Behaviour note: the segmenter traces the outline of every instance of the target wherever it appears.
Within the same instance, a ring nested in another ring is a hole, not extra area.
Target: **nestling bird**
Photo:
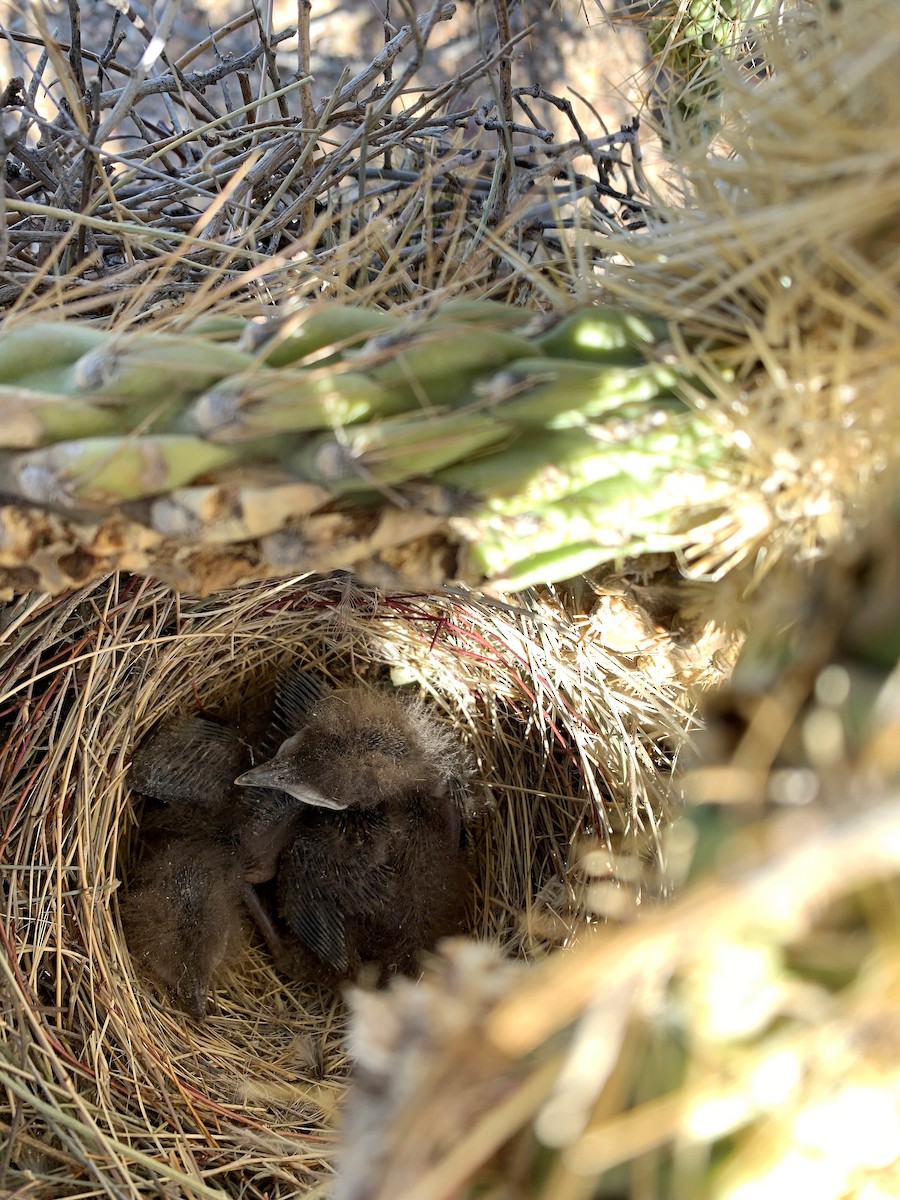
[[[461,927],[470,885],[465,756],[450,734],[419,705],[389,692],[357,688],[328,693],[306,672],[288,669],[279,679],[275,705],[258,740],[264,751],[280,746],[272,759],[248,771],[252,753],[236,729],[193,716],[162,723],[135,752],[130,775],[134,788],[165,803],[143,826],[150,845],[137,880],[122,909],[130,950],[172,993],[177,1003],[194,1017],[203,1017],[211,979],[238,935],[245,906],[250,911],[280,964],[295,974],[336,984],[372,964],[382,982],[395,971],[414,972],[421,952]],[[275,879],[280,913],[297,940],[286,947],[251,884]]]
[[[468,838],[464,827],[467,763],[453,736],[427,714],[421,703],[409,702],[390,692],[359,687],[315,696],[296,679],[288,688],[301,695],[296,728],[271,760],[239,775],[237,784],[279,791],[294,814],[294,827],[276,864],[279,913],[318,967],[317,974],[333,982],[355,978],[370,963],[382,983],[394,972],[415,972],[422,952],[461,928],[470,887]]]
[[[203,1017],[211,979],[240,932],[243,902],[249,907],[272,943],[276,938],[249,882],[271,876],[288,832],[280,793],[269,797],[237,789],[234,777],[251,763],[250,751],[235,729],[199,717],[183,717],[162,723],[134,753],[130,776],[133,788],[164,803],[164,807],[146,817],[142,831],[150,845],[135,883],[123,905],[123,919],[130,952],[171,991],[178,1005],[197,1019]]]
[[[243,879],[235,844],[208,831],[171,839],[146,857],[139,877],[124,903],[123,914],[131,954],[152,974],[170,989],[179,1006],[199,1021],[205,1014],[210,980],[239,934]]]

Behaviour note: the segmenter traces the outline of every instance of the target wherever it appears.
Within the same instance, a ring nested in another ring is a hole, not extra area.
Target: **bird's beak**
[[[345,803],[325,796],[298,777],[294,765],[290,759],[275,758],[244,773],[234,780],[237,785],[245,787],[251,786],[277,789],[286,793],[302,803],[331,810],[341,810],[347,807]]]

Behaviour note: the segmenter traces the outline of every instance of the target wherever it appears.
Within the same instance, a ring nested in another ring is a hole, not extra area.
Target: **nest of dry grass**
[[[691,637],[672,634],[638,598],[641,575],[617,577],[603,593],[526,595],[511,603],[456,590],[424,595],[382,595],[345,577],[253,585],[194,601],[160,584],[119,575],[54,600],[30,595],[6,606],[0,667],[3,732],[3,1079],[7,1095],[0,1186],[40,1196],[99,1194],[288,1196],[316,1191],[333,1162],[335,1116],[347,1076],[343,1012],[337,998],[285,982],[251,936],[215,981],[215,1011],[201,1027],[186,1022],[130,961],[118,914],[138,844],[139,810],[126,782],[131,749],[157,720],[178,711],[231,712],[239,695],[264,692],[284,658],[298,659],[340,682],[366,678],[416,683],[467,744],[491,803],[479,837],[472,931],[521,956],[539,956],[582,928],[578,863],[587,844],[612,855],[607,875],[633,909],[654,872],[672,765],[692,720],[687,681],[709,673]],[[215,316],[253,316],[281,300],[318,295],[392,307],[426,307],[467,288],[509,299],[568,292],[576,273],[566,234],[576,224],[601,230],[642,219],[637,126],[588,136],[570,104],[538,88],[513,91],[507,53],[522,35],[502,19],[463,70],[417,79],[454,7],[436,3],[386,34],[385,46],[353,76],[319,87],[309,79],[310,29],[283,31],[243,18],[175,54],[171,34],[175,4],[156,14],[161,28],[148,31],[133,13],[112,14],[107,48],[89,46],[79,34],[80,5],[72,3],[70,33],[57,36],[36,6],[2,31],[25,71],[3,96],[7,116],[2,301],[12,313],[89,315],[118,330]],[[563,114],[565,137],[542,125],[540,110]],[[289,69],[278,49],[287,42],[296,56]],[[634,670],[645,655],[654,672]]]
[[[24,599],[6,612],[6,648],[0,661],[6,737],[0,770],[7,797],[3,830],[7,1056],[4,1072],[11,1096],[3,1186],[57,1195],[129,1186],[139,1193],[291,1195],[320,1177],[331,1157],[334,1115],[346,1080],[343,1019],[337,999],[278,978],[263,946],[250,939],[215,981],[215,1011],[201,1027],[186,1021],[132,965],[119,921],[119,902],[135,849],[139,807],[126,782],[131,749],[161,717],[199,710],[225,715],[270,688],[280,662],[298,661],[339,684],[361,679],[415,683],[466,744],[491,803],[478,838],[479,884],[471,918],[473,932],[515,954],[539,955],[584,929],[577,891],[581,856],[593,846],[608,857],[607,885],[618,892],[618,918],[641,901],[641,879],[656,860],[658,825],[666,808],[670,767],[692,721],[686,680],[707,670],[704,661],[655,624],[623,576],[577,610],[573,596],[524,596],[516,606],[460,592],[387,597],[341,576],[263,584],[201,600],[183,598],[158,584],[119,577],[61,600]],[[654,656],[656,679],[634,669],[640,654]]]

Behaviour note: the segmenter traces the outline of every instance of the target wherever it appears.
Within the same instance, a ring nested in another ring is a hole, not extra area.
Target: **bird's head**
[[[237,785],[273,788],[285,792],[301,803],[334,810],[375,808],[395,796],[414,790],[437,786],[435,769],[424,759],[414,727],[410,724],[404,704],[392,693],[359,688],[327,695],[316,706],[301,730],[284,741],[274,758],[238,776]]]

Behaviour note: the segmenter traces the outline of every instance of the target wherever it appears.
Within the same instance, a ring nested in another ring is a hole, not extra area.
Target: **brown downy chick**
[[[240,861],[233,845],[221,841],[210,832],[174,839],[146,856],[137,882],[124,902],[123,916],[130,952],[152,975],[169,988],[179,1006],[198,1021],[205,1016],[210,981],[239,934],[243,883]]]
[[[250,764],[250,752],[235,730],[201,718],[185,717],[162,723],[134,752],[130,780],[135,789],[164,802],[162,808],[148,815],[141,830],[150,846],[136,883],[122,909],[130,952],[161,982],[170,988],[178,1004],[198,1020],[204,1015],[210,981],[240,929],[244,900],[258,919],[262,915],[247,881],[270,876],[289,830],[278,805],[266,804],[234,787],[234,776]]]
[[[373,964],[382,982],[395,972],[415,972],[421,953],[432,947],[438,938],[460,931],[470,888],[468,843],[463,823],[465,760],[454,739],[419,706],[388,692],[356,688],[323,695],[312,704],[299,730],[285,740],[274,759],[239,776],[237,783],[277,790],[296,804],[297,826],[278,863],[278,901],[281,914],[304,947],[314,955],[331,981],[356,978],[364,966]]]

